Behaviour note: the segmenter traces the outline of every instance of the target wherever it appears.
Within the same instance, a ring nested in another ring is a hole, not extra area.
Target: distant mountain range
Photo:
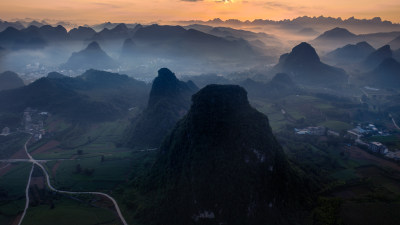
[[[44,48],[47,44],[47,42],[45,41],[40,33],[35,27],[31,27],[31,29],[28,29],[18,30],[12,27],[8,27],[7,29],[0,33],[0,43],[2,46],[7,48],[16,50],[21,49],[37,49]]]
[[[333,49],[350,44],[355,44],[359,42],[367,42],[376,47],[380,46],[385,45],[400,35],[400,31],[390,32],[373,33],[356,35],[357,34],[352,33],[346,29],[337,27],[327,31],[322,34],[315,39],[310,42],[312,44],[322,49]]]
[[[146,101],[149,88],[146,84],[123,75],[100,71],[93,70],[89,70],[74,79],[60,74],[52,73],[47,77],[43,77],[24,87],[0,92],[0,112],[4,112],[21,113],[25,108],[30,107],[49,112],[56,115],[71,121],[80,122],[107,121],[126,115],[130,107],[143,107]]]
[[[126,24],[118,24],[118,25],[111,29],[105,28],[99,32],[94,34],[92,38],[90,39],[99,41],[102,40],[108,41],[113,40],[126,39],[130,38],[134,35],[136,31],[142,27],[142,25],[137,25],[135,28],[131,29],[126,26]]]
[[[88,40],[92,38],[96,33],[93,29],[89,27],[84,27],[80,26],[77,28],[72,29],[68,32],[68,36],[70,40]]]
[[[13,22],[1,21],[0,19],[0,32],[8,28],[8,27],[12,27],[18,29],[22,29],[26,27],[21,23],[19,22]]]
[[[90,26],[95,30],[98,31],[98,32],[103,30],[107,28],[108,29],[110,30],[115,28],[117,26],[121,24],[122,23],[116,23],[107,22],[103,23]],[[126,23],[125,25],[130,29],[132,29],[136,27],[136,26],[140,24],[136,23],[129,23],[131,24]]]
[[[138,183],[135,195],[125,197],[135,206],[131,212],[140,223],[147,224],[179,225],[198,224],[288,224],[288,221],[296,221],[296,215],[291,214],[292,210],[302,204],[309,196],[302,180],[293,170],[287,160],[282,148],[273,135],[267,117],[250,106],[246,92],[243,88],[233,85],[209,85],[193,95],[191,108],[185,117],[176,124],[161,146],[156,161],[149,172]],[[144,204],[149,201],[153,204]]]
[[[22,87],[25,85],[22,79],[16,73],[9,71],[5,71],[7,72],[0,73],[0,91],[18,88],[21,87]]]
[[[190,106],[190,97],[199,89],[191,81],[185,82],[178,80],[175,75],[168,68],[163,68],[158,71],[158,76],[154,79],[148,102],[147,107],[142,113],[136,121],[133,121],[132,125],[128,130],[126,136],[126,142],[129,147],[140,148],[155,148],[159,146],[168,132],[172,129],[176,122],[186,114]]]
[[[187,29],[193,29],[201,31],[215,36],[222,37],[228,39],[237,39],[239,38],[244,39],[250,41],[258,40],[262,40],[270,45],[280,43],[280,42],[275,36],[267,34],[263,32],[254,32],[246,30],[236,29],[229,27],[215,27],[206,25],[196,24],[192,24],[184,27]]]
[[[252,21],[247,20],[243,21],[236,19],[220,20],[222,19],[217,18],[206,21],[197,20],[177,21],[182,24],[196,24],[216,26],[217,25],[233,26],[254,25],[258,26],[271,25],[294,26],[293,25],[306,27],[307,25],[336,26],[355,26],[375,28],[378,27],[385,27],[393,29],[400,27],[400,25],[392,22],[383,20],[379,17],[377,17],[370,19],[359,19],[352,17],[346,19],[320,16],[316,17],[303,16],[298,18],[280,20],[256,19]],[[31,25],[37,26],[50,25],[50,23],[44,20],[43,21],[27,20],[21,20],[14,22],[9,22],[0,20],[0,32],[10,26],[20,29],[28,27]],[[106,23],[96,24],[91,26],[94,30],[99,31],[103,30],[105,28],[112,29],[121,23],[104,22]],[[78,26],[67,21],[60,21],[55,23],[53,21],[51,24],[56,25],[68,26],[73,28]],[[129,23],[131,24],[126,24],[128,28],[134,28],[138,23]]]
[[[133,28],[129,28],[126,24],[120,24],[111,29],[105,28],[99,32],[95,32],[92,28],[84,27],[73,29],[67,32],[65,28],[61,26],[53,27],[49,25],[45,25],[40,27],[32,26],[20,30],[10,27],[0,33],[0,46],[4,47],[11,50],[32,49],[42,49],[48,46],[56,46],[62,44],[75,44],[80,42],[85,43],[94,41],[108,49],[114,49],[122,45],[122,53],[119,58],[124,60],[125,53],[132,52],[132,47],[122,43],[130,38],[135,44],[135,56],[143,59],[150,60],[155,57],[171,60],[180,60],[190,61],[196,64],[199,60],[206,61],[211,61],[220,60],[225,61],[240,60],[247,63],[251,63],[266,60],[266,58],[263,54],[266,47],[261,40],[255,39],[252,43],[240,37],[254,35],[266,38],[268,35],[230,29],[228,30],[235,36],[221,37],[206,33],[193,29],[186,29],[180,26],[167,26],[153,25],[147,26],[137,25]],[[114,63],[99,63],[104,67],[101,67],[97,64],[93,67],[93,59],[87,63],[80,58],[79,59],[80,64],[88,64],[81,67],[87,68],[106,69],[115,68]],[[72,69],[78,66],[72,61],[79,56],[89,52],[85,50],[82,54],[74,55],[64,68]],[[105,58],[103,54],[98,51],[101,57]]]
[[[65,28],[61,26],[53,27],[49,25],[41,26],[40,28],[32,25],[27,28],[21,30],[11,27],[9,27],[0,33],[0,45],[10,49],[16,49],[14,50],[23,49],[39,49],[43,48],[48,45],[48,42],[57,42],[66,41],[68,33]]]
[[[4,21],[3,22],[0,18],[0,32],[4,30],[9,27],[13,27],[17,29],[22,29],[26,28],[30,26],[34,26],[39,27],[47,25],[56,26],[60,25],[64,27],[67,27],[71,29],[78,27],[77,25],[72,23],[63,21],[53,22],[48,22],[44,20],[40,21],[34,20],[19,20],[14,22]]]
[[[297,27],[302,26],[312,25],[327,26],[355,26],[375,28],[381,26],[379,27],[396,28],[400,28],[400,25],[389,21],[383,21],[380,17],[376,17],[372,19],[359,19],[352,17],[346,19],[320,16],[316,17],[303,16],[292,19],[276,20],[260,19],[256,19],[252,21],[246,20],[247,21],[242,21],[235,19],[222,20],[218,18],[206,21],[197,20],[179,21],[183,24],[197,24],[220,25],[240,26],[247,25],[263,26],[272,25],[280,25],[287,26],[296,25]]]
[[[316,86],[329,87],[339,86],[347,83],[348,76],[345,71],[339,68],[333,67],[328,65],[321,62],[319,57],[314,48],[309,44],[304,42],[294,47],[290,53],[285,54],[280,57],[279,62],[273,69],[274,72],[280,72],[287,73],[295,82],[300,84]]]

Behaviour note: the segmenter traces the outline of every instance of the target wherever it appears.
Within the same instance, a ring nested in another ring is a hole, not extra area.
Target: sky
[[[311,16],[325,16],[340,17],[344,19],[353,16],[357,18],[372,18],[378,16],[385,20],[389,20],[393,22],[400,23],[400,0],[284,0],[280,1],[270,0],[0,0],[0,19],[5,20],[10,20],[29,18],[40,20],[44,19],[49,20],[60,20],[78,23],[86,23],[91,24],[109,21],[114,22],[139,22],[146,23],[164,21],[199,20],[206,20],[215,18],[248,20],[261,19],[270,19],[274,20],[289,19],[304,15]]]

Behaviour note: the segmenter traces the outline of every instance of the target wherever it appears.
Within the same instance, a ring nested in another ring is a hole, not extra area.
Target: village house
[[[4,136],[6,136],[10,134],[10,129],[8,127],[4,127],[2,130],[2,131],[1,135]]]
[[[323,127],[319,126],[320,127],[309,127],[301,129],[299,129],[295,128],[294,130],[296,134],[301,135],[312,135],[321,136],[325,135],[326,129],[327,128]]]
[[[347,135],[346,136],[351,139],[356,140],[360,139],[362,136],[362,135],[352,130],[348,130],[347,133]]]
[[[368,146],[368,149],[375,153],[386,154],[388,153],[388,148],[386,146],[379,142],[370,142]]]
[[[333,136],[338,137],[341,135],[339,133],[331,130],[328,130],[327,133],[328,136]]]

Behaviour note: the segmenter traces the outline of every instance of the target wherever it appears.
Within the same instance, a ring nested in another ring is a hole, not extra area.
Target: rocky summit
[[[178,80],[175,75],[168,68],[163,68],[158,71],[158,76],[154,79],[151,90],[147,107],[136,121],[133,121],[132,125],[127,132],[127,142],[129,147],[139,147],[143,148],[148,147],[154,148],[158,147],[168,132],[172,129],[176,122],[186,114],[190,106],[190,96],[198,90],[198,88],[191,81],[185,82]]]

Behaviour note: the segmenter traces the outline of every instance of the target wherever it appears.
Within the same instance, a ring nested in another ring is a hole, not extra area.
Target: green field
[[[390,149],[400,149],[400,135],[391,135],[387,136],[373,136],[368,138],[368,141],[373,141],[380,142],[385,145]]]
[[[0,159],[7,159],[9,158],[18,151],[22,149],[23,149],[24,145],[27,140],[29,136],[26,134],[17,133],[19,134],[13,134],[6,136],[0,136]]]
[[[349,102],[341,102],[337,100],[328,100],[310,94],[308,95],[295,95],[287,96],[281,99],[275,100],[262,100],[264,99],[251,100],[253,106],[258,110],[268,116],[272,128],[275,132],[284,130],[287,125],[299,127],[314,126],[320,125],[325,126],[336,131],[343,131],[351,128],[349,113],[357,111],[360,105]]]
[[[56,225],[93,225],[97,224],[112,225],[116,225],[121,224],[118,217],[114,212],[109,209],[91,206],[90,204],[84,202],[80,202],[63,196],[64,197],[58,197],[54,202],[54,208],[52,209],[47,205],[41,205],[29,208],[27,212],[26,216],[22,224],[25,225]]]
[[[340,214],[344,224],[361,225],[375,225],[379,224],[392,225],[398,225],[400,220],[400,214],[397,212],[400,212],[400,203],[371,202],[348,201],[342,205]]]
[[[329,120],[330,121],[325,121],[317,125],[322,126],[327,127],[327,128],[337,132],[340,132],[348,130],[352,128],[352,125],[349,124],[341,121]]]
[[[99,156],[103,154],[113,154],[117,148],[116,144],[120,139],[129,121],[122,120],[120,121],[104,123],[91,126],[82,126],[82,125],[74,127],[58,135],[55,139],[60,142],[60,146],[45,152],[40,153],[33,155],[37,159],[69,159],[73,157],[83,157],[85,158]],[[29,146],[29,151],[32,153],[50,140],[45,139],[31,146]],[[80,156],[77,155],[78,150],[82,150],[84,155]],[[124,151],[130,149],[121,149]]]
[[[120,183],[128,179],[134,162],[132,159],[127,158],[123,159],[113,158],[108,158],[102,163],[100,157],[89,158],[71,161],[63,161],[57,170],[54,184],[59,188],[64,190],[83,191],[89,191],[110,190]],[[83,171],[86,169],[94,170],[93,174],[87,175],[83,172],[77,173],[77,167],[78,163]]]

